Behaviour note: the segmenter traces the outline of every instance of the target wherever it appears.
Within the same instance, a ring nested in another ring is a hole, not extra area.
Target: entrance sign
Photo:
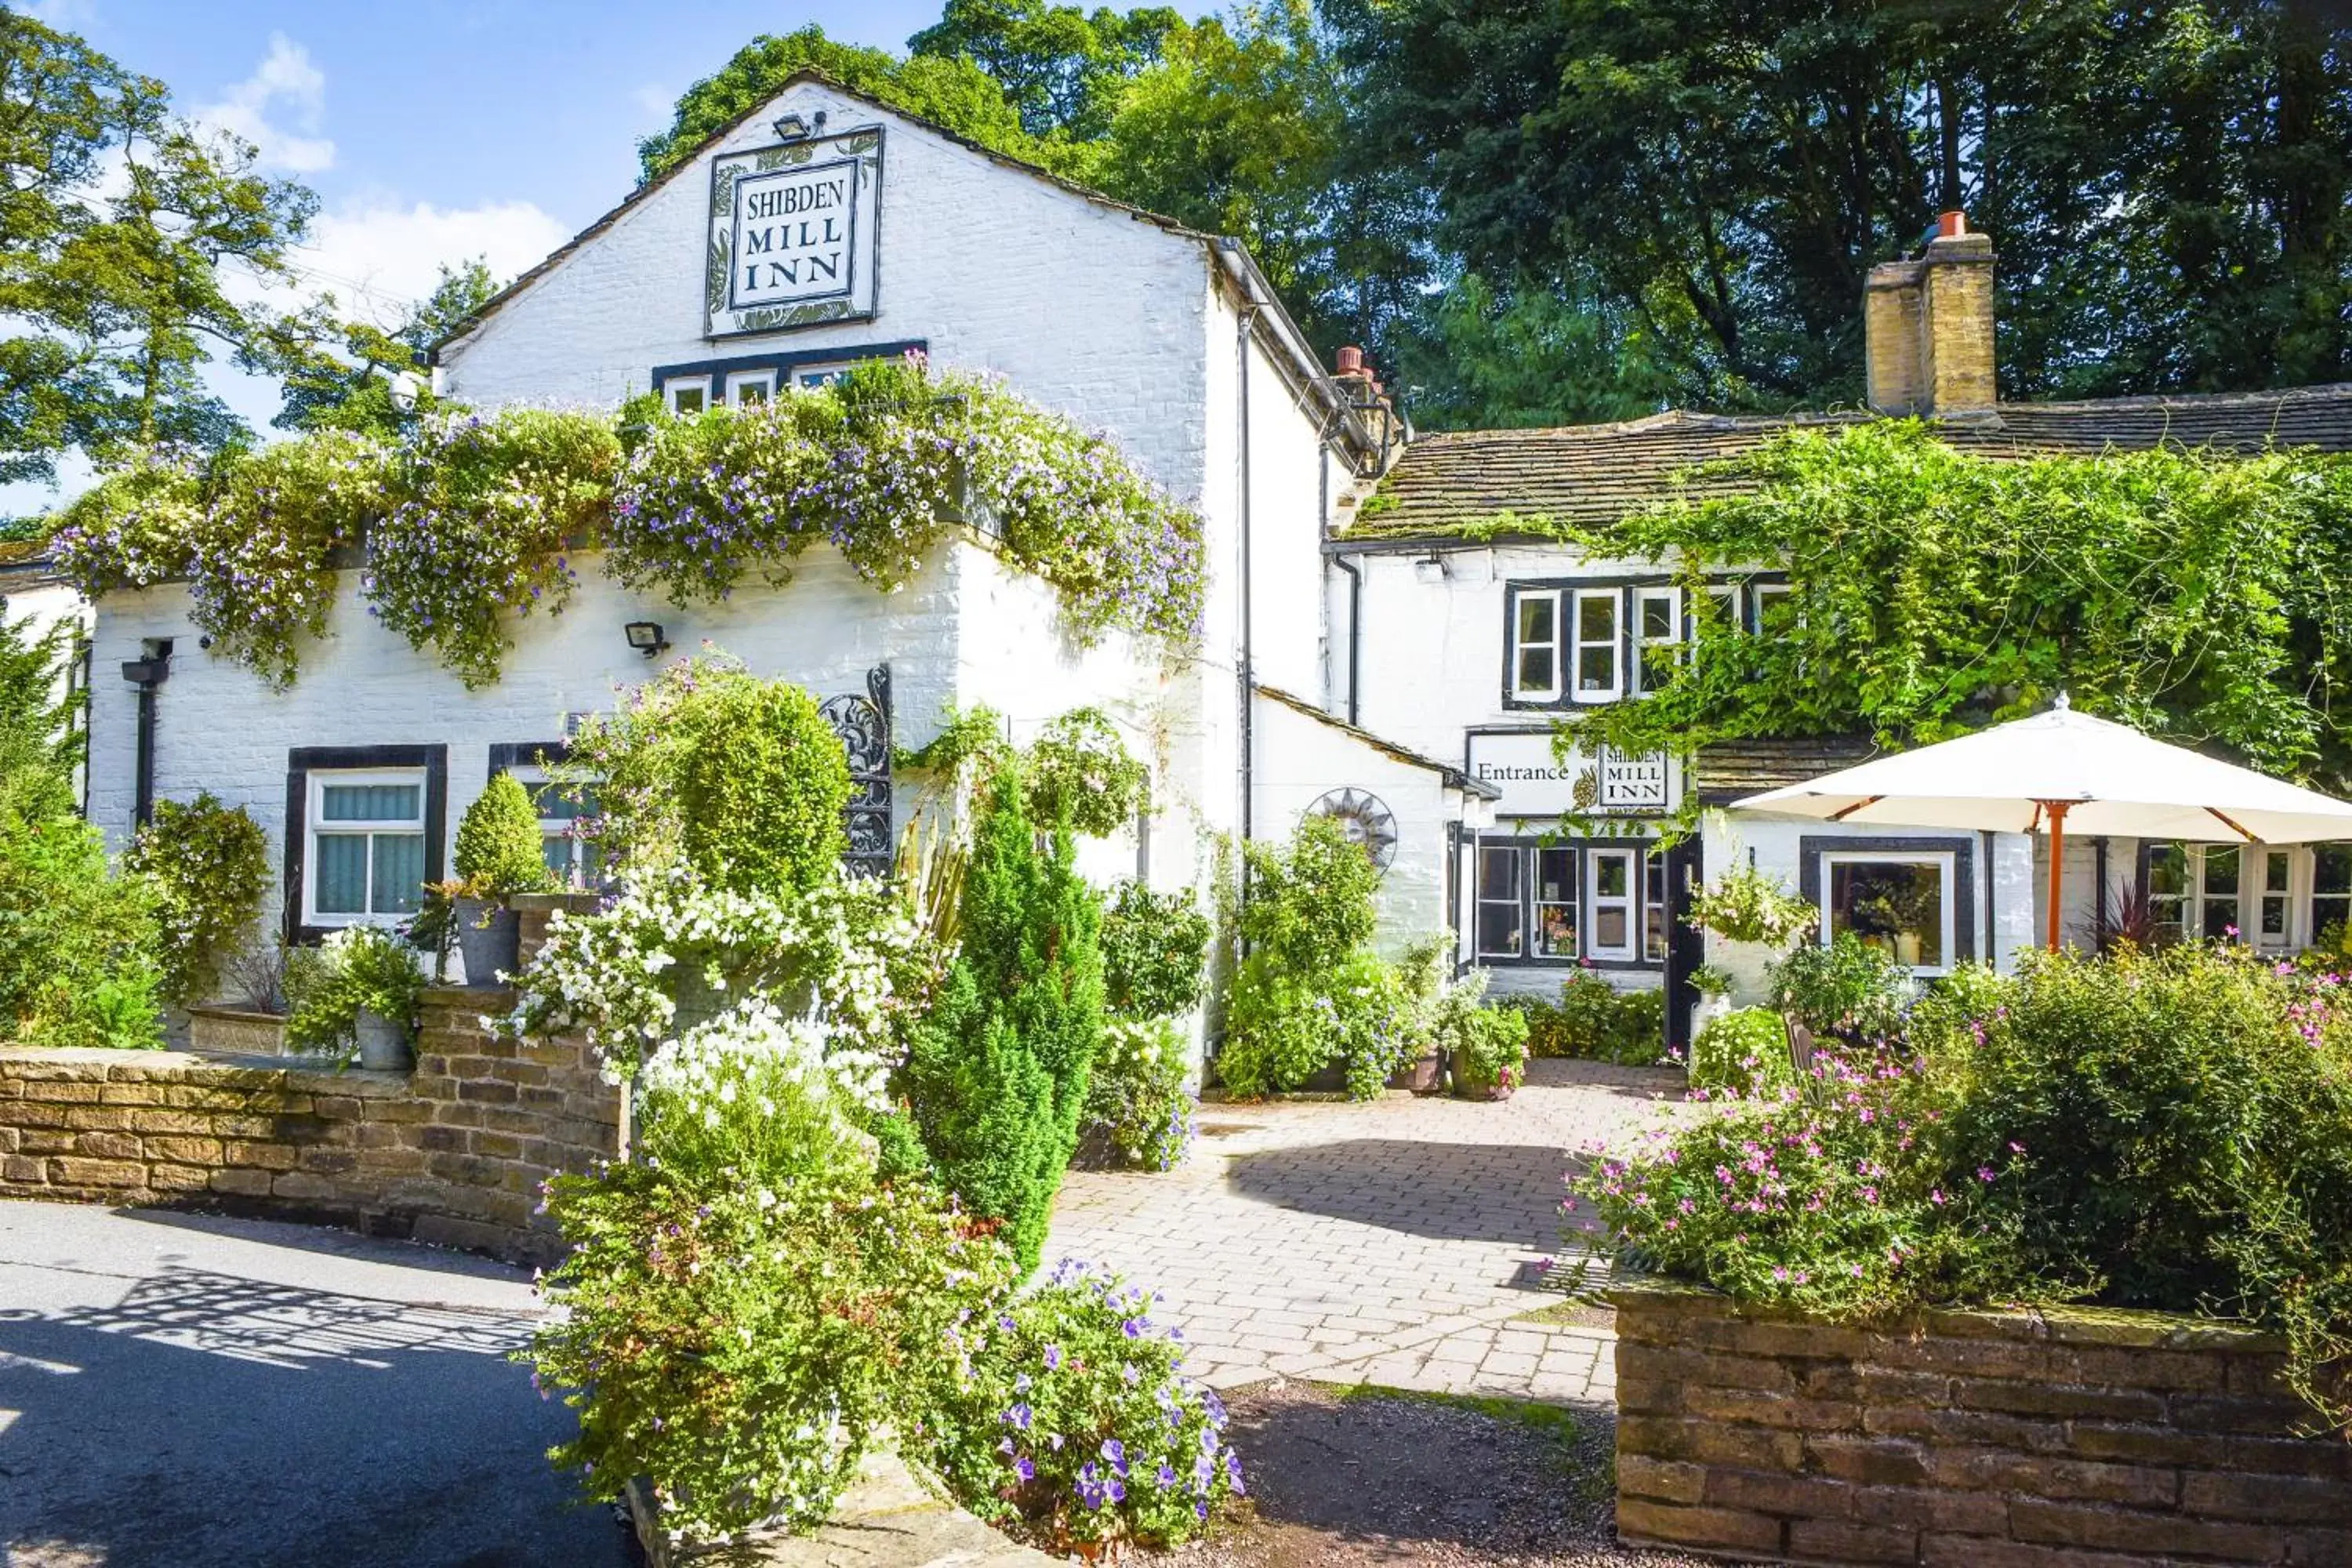
[[[876,257],[882,163],[882,130],[869,127],[719,157],[713,160],[708,263],[705,282],[706,336],[720,337],[873,318],[877,309]]]
[[[1668,752],[1630,755],[1601,747],[1597,756],[1570,752],[1564,761],[1554,750],[1552,731],[1548,730],[1472,732],[1468,737],[1466,770],[1470,776],[1502,792],[1493,809],[1496,817],[1519,819],[1601,815],[1656,816],[1671,811],[1679,801],[1679,769]]]

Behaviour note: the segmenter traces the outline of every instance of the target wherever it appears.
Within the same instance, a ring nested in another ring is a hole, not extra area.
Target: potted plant
[[[545,864],[538,812],[522,783],[503,770],[493,777],[462,818],[455,842],[456,881],[435,889],[450,900],[452,925],[468,986],[491,985],[519,968],[520,920],[510,902],[516,895],[553,890],[557,880]]]
[[[359,926],[331,933],[319,948],[289,954],[286,984],[289,1011],[285,1031],[288,1043],[305,1052],[346,1057],[356,1054],[360,1067],[382,1070],[404,1070],[414,1063],[410,1045],[425,980],[415,952],[394,933],[374,926]]]
[[[1518,1009],[1475,1005],[1453,1011],[1444,1022],[1447,1056],[1454,1095],[1460,1098],[1499,1101],[1509,1099],[1525,1076],[1528,1024],[1526,1014]]]

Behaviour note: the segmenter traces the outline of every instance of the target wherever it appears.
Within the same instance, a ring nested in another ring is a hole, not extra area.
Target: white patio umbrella
[[[2058,948],[2065,832],[2164,839],[2230,839],[2254,844],[2352,838],[2352,805],[2153,739],[2126,726],[2073,711],[2063,693],[2052,710],[1954,740],[1889,756],[1740,800],[1736,806],[1833,821],[2047,834],[2051,840],[2047,941],[2053,952]]]

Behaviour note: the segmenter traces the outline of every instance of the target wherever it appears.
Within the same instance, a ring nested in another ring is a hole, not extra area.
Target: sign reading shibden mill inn
[[[877,310],[877,256],[883,132],[875,125],[835,134],[808,131],[795,116],[776,122],[783,143],[713,159],[706,303],[708,336],[719,337],[872,318]]]
[[[1470,731],[1465,768],[1470,776],[1502,792],[1494,807],[1496,816],[1514,819],[1601,814],[1663,815],[1679,800],[1677,768],[1668,754],[1630,755],[1603,746],[1595,757],[1573,753],[1565,761],[1554,752],[1552,731]]]

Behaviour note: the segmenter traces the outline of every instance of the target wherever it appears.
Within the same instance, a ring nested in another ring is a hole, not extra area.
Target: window
[[[1521,873],[1526,855],[1517,847],[1481,847],[1478,856],[1475,947],[1480,957],[1520,957],[1523,946]]]
[[[2352,923],[2352,844],[2332,843],[2313,846],[2313,873],[2311,904],[2311,937],[2317,942],[2331,927]]]
[[[1955,861],[1952,854],[1891,854],[1858,851],[1824,853],[1822,885],[1822,940],[1826,942],[1849,932],[1900,964],[1920,973],[1944,973],[1955,966]]]
[[[1512,661],[1514,696],[1526,700],[1552,700],[1559,697],[1559,595],[1557,592],[1524,591],[1517,594],[1515,609]]]
[[[2259,900],[2253,929],[2255,946],[2267,951],[2283,951],[2293,945],[2292,909],[2292,888],[2293,855],[2285,848],[2270,848],[2254,851],[2261,868],[2261,886],[2256,889]]]
[[[2241,929],[2240,906],[2242,856],[2236,846],[2209,845],[2196,847],[2199,870],[2193,933],[2209,939],[2225,939],[2236,936]]]
[[[517,768],[515,772],[532,801],[539,818],[544,863],[568,889],[594,889],[600,879],[603,856],[594,840],[583,830],[583,823],[592,823],[599,811],[593,788],[568,792],[534,770]]]
[[[728,377],[728,396],[730,403],[739,407],[765,404],[773,396],[776,382],[776,372],[772,369],[735,373]]]
[[[426,880],[426,781],[423,768],[377,771],[314,772],[308,774],[309,871],[303,894],[307,924],[389,923],[421,909],[423,883]]]
[[[1671,678],[1675,665],[1684,658],[1680,590],[1671,587],[1645,587],[1633,590],[1634,634],[1634,690],[1646,693],[1660,689]]]
[[[690,416],[704,412],[709,397],[710,381],[708,375],[670,381],[665,384],[664,391],[670,412],[679,416]]]
[[[1748,592],[1754,613],[1754,629],[1760,636],[1779,635],[1790,627],[1794,612],[1790,588],[1786,583],[1759,583],[1749,584]]]
[[[1616,590],[1577,590],[1574,595],[1575,630],[1574,640],[1575,698],[1582,702],[1612,700],[1622,695],[1623,688],[1620,668],[1620,632],[1621,594]]]
[[[1585,952],[1594,959],[1630,961],[1635,957],[1636,850],[1595,848],[1587,853],[1586,894],[1591,911],[1591,927]]]
[[[1743,630],[1745,625],[1741,616],[1742,590],[1739,584],[1731,583],[1718,583],[1708,585],[1706,592],[1713,603],[1725,628],[1733,631]],[[1692,636],[1696,635],[1695,622]]]
[[[1572,959],[1578,955],[1579,917],[1574,849],[1539,847],[1535,852],[1535,955],[1544,957]]]
[[[793,383],[798,388],[810,389],[832,385],[845,380],[849,373],[850,365],[845,362],[821,365],[803,366],[793,373]]]
[[[2193,902],[2191,847],[2179,843],[2151,844],[2147,851],[2147,896],[2153,938],[2159,943],[2179,941],[2190,929],[2189,910]]]

